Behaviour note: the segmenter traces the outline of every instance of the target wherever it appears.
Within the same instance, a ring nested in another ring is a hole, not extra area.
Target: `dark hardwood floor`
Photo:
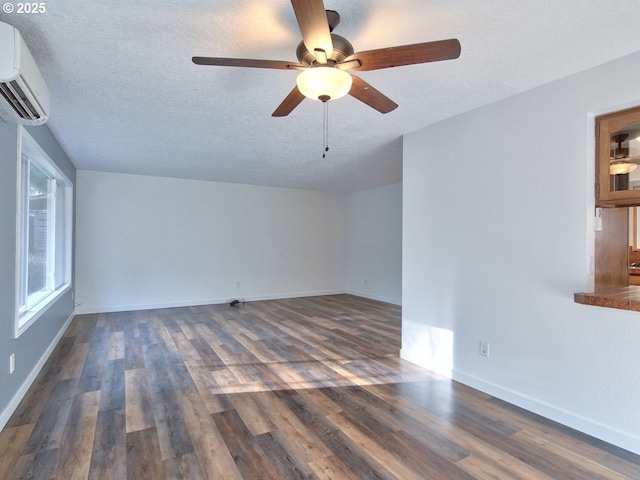
[[[0,435],[0,478],[5,479],[332,479],[640,479],[640,457],[527,412],[465,386],[400,360],[400,307],[346,295],[254,302],[233,308],[223,305],[76,316],[29,392]]]

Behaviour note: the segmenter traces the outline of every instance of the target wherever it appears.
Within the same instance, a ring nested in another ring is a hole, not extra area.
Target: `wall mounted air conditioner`
[[[10,123],[19,123],[25,125],[41,125],[48,119],[50,106],[49,101],[49,92],[38,68],[19,31],[10,25],[0,22],[0,118]]]

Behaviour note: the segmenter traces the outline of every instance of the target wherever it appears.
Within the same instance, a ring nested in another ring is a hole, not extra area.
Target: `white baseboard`
[[[401,300],[395,299],[388,297],[377,295],[372,294],[355,290],[347,290],[346,293],[352,295],[383,302],[395,305],[401,305]]]
[[[20,387],[16,392],[7,406],[0,414],[0,431],[4,428],[11,416],[16,410],[19,404],[24,397],[47,361],[73,319],[75,315],[73,311],[40,358],[34,367]]]
[[[620,431],[565,410],[510,390],[459,371],[454,370],[452,376],[454,380],[486,393],[507,402],[594,437],[634,453],[640,455],[640,437]]]
[[[183,307],[220,304],[228,303],[234,299],[243,299],[248,302],[251,301],[258,301],[317,296],[342,294],[349,293],[344,290],[329,290],[331,291],[301,292],[273,295],[260,295],[248,296],[238,295],[234,297],[204,299],[154,303],[142,304],[129,304],[102,306],[84,306],[81,304],[76,305],[76,309],[75,314],[89,314],[119,312]]]

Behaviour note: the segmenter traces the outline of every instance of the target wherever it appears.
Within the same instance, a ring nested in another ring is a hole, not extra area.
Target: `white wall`
[[[396,304],[401,304],[402,298],[402,183],[352,193],[347,196],[347,292],[357,295]]]
[[[77,176],[76,299],[79,312],[96,312],[226,302],[234,298],[257,299],[346,292],[345,244],[346,232],[345,195],[341,194],[86,171],[79,171]]]
[[[585,291],[589,283],[588,259],[593,253],[593,115],[640,103],[640,53],[442,122],[407,135],[404,142],[403,299],[403,357],[430,368],[452,372],[453,378],[640,454],[640,313],[580,305],[573,302],[573,292]],[[490,341],[490,358],[479,356],[479,340]]]

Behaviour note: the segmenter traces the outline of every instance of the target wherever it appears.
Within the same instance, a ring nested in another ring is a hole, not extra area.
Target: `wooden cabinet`
[[[640,206],[640,169],[638,165],[640,161],[640,106],[596,117],[596,206],[601,207],[632,206]]]

